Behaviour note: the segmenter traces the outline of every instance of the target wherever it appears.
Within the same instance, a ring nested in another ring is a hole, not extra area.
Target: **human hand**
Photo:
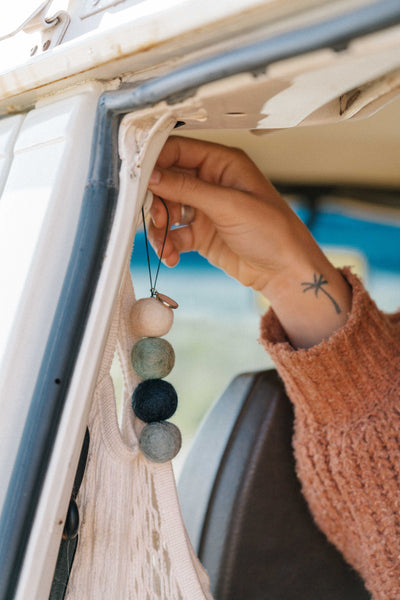
[[[157,196],[161,196],[167,203],[171,223],[179,221],[181,202],[196,208],[196,218],[190,226],[169,231],[162,258],[171,267],[178,262],[180,253],[195,249],[216,266],[221,268],[245,285],[261,291],[275,274],[288,267],[293,268],[294,250],[298,254],[296,237],[310,238],[308,231],[254,164],[242,151],[187,138],[171,137],[167,142],[159,157],[149,188],[155,195],[151,213],[153,221],[149,230],[149,238],[157,250],[161,248],[166,222],[165,210]]]
[[[171,267],[177,263],[181,252],[196,250],[211,262],[242,283],[262,292],[271,302],[292,342],[298,346],[310,345],[323,338],[326,327],[322,321],[316,332],[304,335],[303,321],[307,322],[308,311],[315,318],[315,306],[311,299],[313,294],[303,295],[302,283],[312,281],[314,274],[322,275],[331,287],[331,299],[336,292],[340,295],[330,308],[328,295],[319,294],[321,319],[334,308],[332,317],[329,321],[328,330],[335,330],[344,322],[343,313],[349,309],[350,296],[347,284],[327,260],[307,229],[254,164],[242,151],[188,138],[170,137],[162,151],[148,186],[155,196],[151,211],[152,219],[149,229],[149,239],[159,253],[161,248],[166,224],[166,213],[158,197],[162,197],[167,204],[171,223],[179,221],[182,203],[196,208],[195,222],[187,226],[169,231],[162,258]],[[300,330],[295,321],[300,309]],[[342,300],[343,306],[338,314],[335,308]]]

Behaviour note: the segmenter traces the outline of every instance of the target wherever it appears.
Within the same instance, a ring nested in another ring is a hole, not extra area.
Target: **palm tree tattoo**
[[[324,278],[323,275],[319,275],[317,279],[317,273],[314,273],[313,278],[313,282],[302,282],[301,285],[308,287],[304,287],[303,292],[306,292],[314,288],[316,298],[318,295],[319,290],[329,298],[333,305],[337,314],[341,314],[341,309],[338,304],[334,299],[334,298],[322,287],[328,283]]]

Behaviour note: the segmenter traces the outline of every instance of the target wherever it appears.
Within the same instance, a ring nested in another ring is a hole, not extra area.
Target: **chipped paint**
[[[93,23],[92,27],[98,27],[75,38],[66,36],[64,44],[44,54],[30,56],[31,47],[39,42],[30,40],[26,47],[26,62],[15,65],[13,52],[9,53],[0,78],[0,100],[23,94],[49,85],[54,86],[70,78],[88,78],[92,76],[106,79],[113,78],[123,72],[132,72],[164,61],[170,56],[179,57],[184,60],[187,53],[192,51],[195,46],[203,46],[206,53],[209,48],[209,41],[218,42],[226,37],[226,32],[240,31],[243,26],[254,27],[260,22],[260,10],[263,15],[267,5],[274,4],[276,0],[232,0],[228,6],[220,6],[211,0],[205,0],[200,14],[197,9],[198,5],[192,0],[184,2],[184,6],[164,6],[160,9],[160,2],[146,2],[146,14],[139,5],[122,10],[116,15],[105,14],[100,22]],[[129,59],[129,64],[123,64],[123,71],[119,59]],[[3,43],[0,47],[4,56],[7,48]],[[220,27],[223,18],[224,28]],[[153,6],[153,12],[149,9]]]

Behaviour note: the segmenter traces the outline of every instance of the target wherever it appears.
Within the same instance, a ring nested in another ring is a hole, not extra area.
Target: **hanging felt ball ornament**
[[[140,383],[135,390],[132,396],[132,407],[135,414],[138,418],[147,423],[158,421],[164,421],[170,418],[176,411],[178,400],[176,392],[174,388],[170,383],[160,379],[149,379]]]
[[[131,352],[131,361],[132,367],[138,376],[143,379],[159,379],[167,376],[173,368],[175,361],[175,353],[170,343],[166,339],[149,337],[140,340],[135,344]]]
[[[157,337],[166,335],[169,331],[173,323],[173,311],[155,297],[143,298],[134,303],[130,314],[133,331],[138,337]]]
[[[153,462],[162,463],[169,461],[179,452],[182,443],[179,428],[165,420],[173,415],[177,407],[177,394],[172,385],[162,379],[172,370],[175,362],[175,356],[172,346],[165,340],[160,337],[169,331],[173,321],[172,310],[178,308],[178,304],[171,298],[157,291],[156,285],[169,228],[169,216],[167,207],[164,201],[160,198],[166,210],[167,220],[163,243],[159,257],[154,283],[152,277],[144,211],[142,207],[143,224],[150,284],[151,298],[138,301],[132,309],[131,317],[133,330],[136,334],[145,336],[135,344],[131,352],[131,361],[132,367],[136,374],[144,380],[137,387],[132,396],[132,407],[136,416],[147,424],[142,431],[139,441],[139,447],[146,458]]]
[[[139,447],[146,458],[155,463],[164,463],[173,459],[178,453],[181,447],[182,441],[181,434],[178,428],[172,423],[162,421],[158,422],[150,423],[143,428],[139,441]]]

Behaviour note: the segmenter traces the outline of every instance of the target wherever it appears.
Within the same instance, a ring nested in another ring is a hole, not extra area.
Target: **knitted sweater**
[[[316,522],[349,562],[361,575],[375,600],[389,600],[400,599],[400,314],[386,315],[379,311],[357,278],[347,270],[343,271],[353,289],[353,306],[347,323],[327,340],[307,350],[296,350],[292,348],[277,318],[271,309],[264,317],[261,325],[262,341],[275,363],[295,408],[295,424],[294,445],[298,475],[302,483],[302,489]]]

